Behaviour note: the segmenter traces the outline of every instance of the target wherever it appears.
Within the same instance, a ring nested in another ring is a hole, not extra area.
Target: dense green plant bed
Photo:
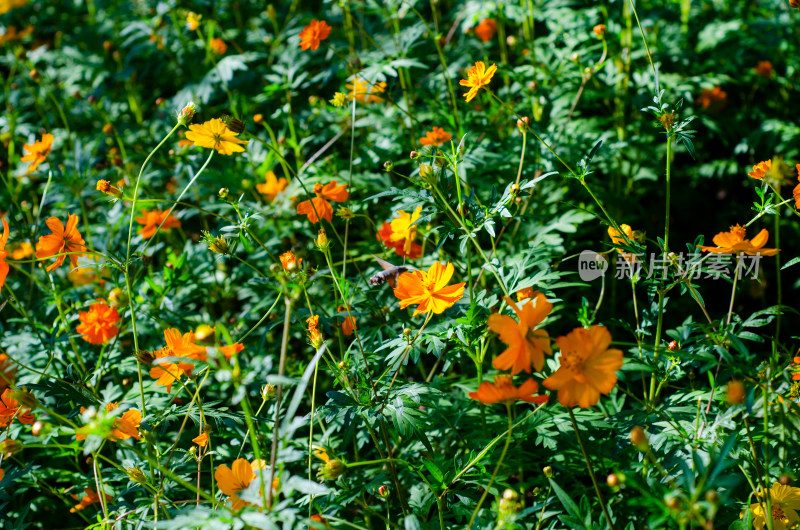
[[[800,525],[800,317],[797,306],[800,218],[799,1],[440,1],[238,2],[0,0],[0,58],[3,110],[0,124],[0,525],[4,528],[510,529],[787,529]]]

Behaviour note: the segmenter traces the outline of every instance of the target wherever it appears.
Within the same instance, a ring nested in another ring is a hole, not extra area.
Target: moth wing
[[[394,268],[395,266],[387,261],[380,258],[374,255],[372,255],[373,257],[384,270],[388,270]]]

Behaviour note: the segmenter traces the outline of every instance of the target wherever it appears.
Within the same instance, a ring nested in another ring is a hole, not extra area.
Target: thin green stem
[[[485,488],[483,493],[471,517],[467,526],[467,530],[471,530],[473,524],[481,507],[487,496],[495,480],[506,455],[512,438],[513,424],[510,405],[506,404],[508,423],[508,427],[506,441],[498,461],[489,482]]]
[[[610,529],[614,530],[613,522],[607,509],[606,504],[601,493],[594,473],[593,468],[580,433],[578,425],[571,407],[568,410],[576,437],[579,443],[585,461],[599,502],[602,508],[605,517]]]

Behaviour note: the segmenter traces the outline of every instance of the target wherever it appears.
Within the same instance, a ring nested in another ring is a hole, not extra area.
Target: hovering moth
[[[407,272],[408,268],[404,266],[396,266],[378,257],[373,255],[373,257],[383,269],[383,270],[372,276],[368,281],[369,285],[374,286],[378,286],[387,283],[393,288],[396,286],[397,277],[402,273]]]

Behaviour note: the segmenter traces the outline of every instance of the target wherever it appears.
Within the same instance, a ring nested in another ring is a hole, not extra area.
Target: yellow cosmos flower
[[[411,215],[401,210],[397,211],[398,217],[391,220],[391,231],[390,240],[393,242],[403,242],[403,251],[406,255],[410,254],[412,245],[417,233],[417,222],[421,217],[422,206],[418,206]]]
[[[436,314],[440,314],[453,305],[463,297],[465,283],[447,285],[455,271],[452,263],[443,264],[435,261],[427,272],[419,270],[402,274],[397,281],[397,285],[394,289],[394,294],[400,301],[400,307],[405,308],[410,305],[418,305],[413,316],[431,311]]]
[[[467,71],[468,80],[459,80],[459,84],[470,88],[468,92],[464,94],[465,101],[468,102],[475,98],[480,88],[488,86],[498,67],[493,64],[487,70],[485,63],[481,61],[477,61],[474,66]]]
[[[195,146],[214,149],[222,155],[230,155],[236,152],[243,152],[244,148],[240,146],[250,143],[237,138],[237,133],[232,132],[221,119],[216,118],[201,124],[193,124],[189,126],[190,131],[186,132],[185,138],[193,142]]]
[[[794,528],[800,520],[797,511],[800,510],[800,488],[785,486],[775,481],[769,493],[771,502],[771,512],[772,526],[773,530],[785,530],[788,528]],[[766,524],[765,513],[765,503],[755,503],[750,505],[750,509],[754,516],[754,528],[759,529],[764,528]]]

